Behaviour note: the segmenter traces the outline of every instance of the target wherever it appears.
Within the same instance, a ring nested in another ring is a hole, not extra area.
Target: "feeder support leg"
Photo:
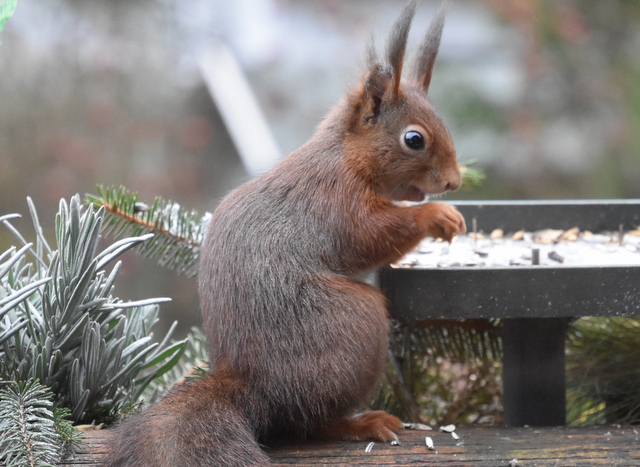
[[[568,320],[565,318],[514,318],[503,320],[503,391],[504,425],[513,427],[524,426],[560,426],[566,423],[565,339]]]

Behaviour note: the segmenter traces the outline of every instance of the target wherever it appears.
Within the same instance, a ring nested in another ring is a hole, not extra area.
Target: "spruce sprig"
[[[640,423],[640,368],[638,364],[640,353],[640,319],[625,317],[586,317],[576,321],[570,326],[567,337],[568,417],[570,423],[576,425],[588,425],[602,423],[633,425]]]
[[[36,380],[16,382],[0,382],[0,464],[9,467],[42,467],[55,466],[61,459],[67,443],[77,443],[79,439],[72,429],[71,425],[54,405],[52,392]]]
[[[134,236],[153,234],[152,238],[135,249],[143,256],[158,259],[159,264],[189,276],[196,276],[201,245],[211,216],[208,212],[203,217],[193,210],[185,210],[177,203],[157,197],[150,206],[140,201],[137,193],[130,191],[123,187],[106,187],[98,185],[98,195],[86,194],[85,202],[96,207],[104,207],[107,213],[106,218],[105,232],[118,238],[125,235]]]

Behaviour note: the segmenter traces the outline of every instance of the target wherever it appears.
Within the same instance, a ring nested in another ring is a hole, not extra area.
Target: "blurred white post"
[[[252,176],[259,175],[274,166],[281,158],[280,151],[275,140],[272,135],[254,94],[238,62],[229,47],[222,42],[216,42],[213,46],[204,51],[200,56],[199,63],[205,82],[247,171]]]

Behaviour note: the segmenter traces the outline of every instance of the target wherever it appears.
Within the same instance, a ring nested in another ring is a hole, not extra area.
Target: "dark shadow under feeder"
[[[379,272],[380,286],[389,300],[392,317],[406,324],[425,319],[455,319],[500,318],[503,323],[503,391],[504,423],[508,426],[552,426],[565,424],[566,412],[565,375],[565,345],[566,327],[569,319],[585,316],[640,316],[640,266],[603,266],[589,265],[587,260],[584,265],[480,267],[412,267],[408,268],[386,267]],[[455,202],[470,228],[474,223],[479,231],[491,232],[494,228],[510,232],[522,230],[533,231],[552,228],[566,230],[576,227],[593,232],[634,230],[640,225],[640,200],[587,200],[583,201],[519,201]]]

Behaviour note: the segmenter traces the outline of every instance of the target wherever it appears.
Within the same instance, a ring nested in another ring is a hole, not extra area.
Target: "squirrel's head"
[[[372,46],[369,52],[369,69],[356,89],[348,98],[350,113],[348,118],[346,139],[347,155],[351,164],[364,174],[379,192],[393,200],[422,201],[427,194],[438,194],[461,187],[461,179],[453,143],[447,130],[427,99],[427,95],[444,23],[444,12],[442,8],[433,19],[421,45],[409,76],[403,80],[402,73],[407,37],[418,1],[412,1],[407,5],[394,25],[387,43],[385,60],[380,62]]]

